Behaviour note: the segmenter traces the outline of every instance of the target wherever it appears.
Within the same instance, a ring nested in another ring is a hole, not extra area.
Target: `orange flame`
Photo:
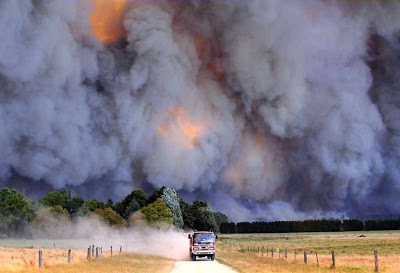
[[[101,42],[106,43],[111,43],[116,42],[123,37],[127,35],[123,25],[124,10],[127,0],[92,0],[93,10],[90,16],[91,26],[91,31],[94,36],[98,38]]]
[[[205,127],[201,124],[195,124],[186,116],[184,108],[180,107],[171,110],[166,112],[166,121],[161,124],[161,125],[157,127],[157,131],[162,135],[168,138],[174,138],[181,142],[182,142],[188,146],[193,147],[195,144],[196,139],[203,131]]]

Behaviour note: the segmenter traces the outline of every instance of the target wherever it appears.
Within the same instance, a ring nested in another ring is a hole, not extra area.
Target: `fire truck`
[[[203,231],[196,231],[192,234],[189,234],[188,237],[190,240],[190,256],[193,261],[196,261],[197,256],[198,257],[207,257],[211,259],[213,261],[215,258],[215,249],[216,251],[215,243],[215,239],[218,239],[218,236],[214,236],[214,233],[210,231],[211,232]]]

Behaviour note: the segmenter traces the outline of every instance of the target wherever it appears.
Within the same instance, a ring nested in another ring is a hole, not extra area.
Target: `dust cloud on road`
[[[189,273],[187,272],[194,273],[237,273],[234,270],[222,264],[217,261],[200,260],[198,261],[178,261],[175,263],[175,267],[171,273]]]

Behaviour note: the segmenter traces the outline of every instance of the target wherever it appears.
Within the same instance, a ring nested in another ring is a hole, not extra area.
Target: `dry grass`
[[[103,252],[101,259],[92,259],[90,262],[86,261],[86,250],[72,250],[72,263],[67,265],[67,250],[63,249],[42,249],[43,253],[44,269],[38,269],[38,249],[16,248],[8,248],[2,247],[0,250],[0,272],[5,273],[34,273],[38,272],[45,273],[95,273],[108,272],[129,273],[133,272],[141,273],[150,272],[154,273],[159,272],[170,272],[173,267],[174,261],[154,256],[127,254],[110,256],[110,252]]]
[[[225,243],[219,242],[218,247],[217,259],[223,263],[231,266],[240,272],[374,272],[374,263],[373,250],[377,249],[379,252],[379,264],[380,272],[400,272],[400,232],[396,231],[394,232],[363,232],[364,237],[359,237],[360,233],[349,232],[343,233],[310,233],[288,234],[249,234],[241,235],[237,234],[229,235],[223,235],[220,237]],[[275,251],[273,260],[270,251],[268,256],[261,257],[261,253],[257,254],[240,251],[238,247],[229,246],[229,243],[236,245],[240,244],[243,248],[252,247],[262,247],[269,248],[274,247]],[[336,256],[336,269],[331,269],[332,260],[330,254],[331,250],[335,250]],[[304,265],[303,258],[304,248],[308,253],[308,264]],[[288,259],[284,259],[283,251],[286,247],[289,250]],[[317,251],[320,265],[318,268],[315,253]],[[282,248],[280,260],[277,248]],[[294,249],[297,253],[295,261]]]
[[[0,247],[0,272],[7,270],[30,269],[38,266],[38,254],[39,248],[26,248],[4,247]],[[42,249],[43,255],[44,266],[52,266],[67,263],[67,249],[48,249]],[[71,262],[73,263],[82,262],[86,260],[86,250],[72,250],[71,255]]]

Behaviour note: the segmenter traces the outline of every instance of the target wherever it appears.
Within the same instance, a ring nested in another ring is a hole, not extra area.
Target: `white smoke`
[[[127,2],[123,20],[127,46],[102,44],[90,31],[91,1],[44,1],[22,0],[0,2],[0,29],[3,40],[0,44],[0,151],[0,176],[2,180],[12,179],[13,173],[38,181],[45,181],[57,188],[82,184],[107,177],[109,187],[123,194],[144,180],[156,188],[163,185],[190,192],[202,191],[202,196],[217,189],[234,197],[223,199],[230,205],[239,207],[228,214],[233,217],[238,210],[247,210],[240,202],[260,202],[251,208],[256,218],[281,218],[277,212],[295,219],[330,214],[361,213],[362,203],[371,200],[393,200],[400,190],[398,164],[400,160],[398,75],[400,70],[399,57],[400,4],[396,2],[287,1],[269,0],[233,1]],[[391,211],[389,203],[364,205],[365,210]],[[221,81],[209,67],[219,65],[224,69]],[[200,37],[204,44],[201,53],[194,37]],[[267,213],[258,213],[258,207],[267,208]]]

